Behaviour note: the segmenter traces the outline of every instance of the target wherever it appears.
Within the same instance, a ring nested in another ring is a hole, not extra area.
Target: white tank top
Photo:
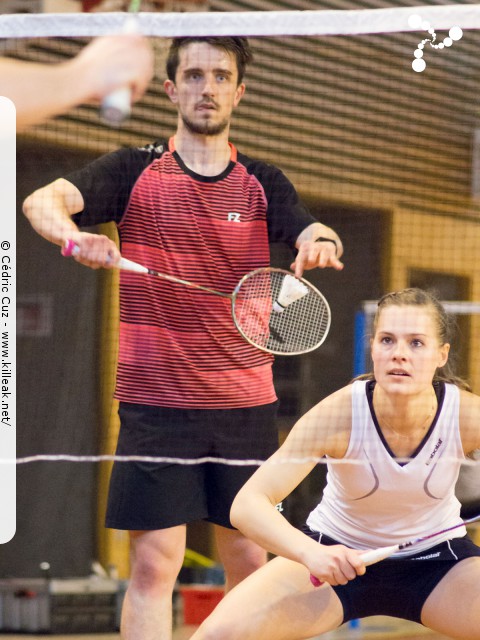
[[[348,449],[342,462],[336,464],[327,457],[327,483],[321,502],[310,514],[306,522],[309,527],[355,549],[366,549],[399,544],[461,523],[459,502],[455,496],[454,489],[464,455],[459,430],[459,390],[455,385],[441,383],[437,385],[438,409],[433,423],[416,451],[407,463],[401,464],[396,461],[380,431],[368,393],[374,383],[370,381],[355,381],[352,385],[352,430]],[[420,552],[448,539],[466,535],[465,526],[428,540],[396,554],[401,556]],[[351,459],[352,464],[344,463]]]

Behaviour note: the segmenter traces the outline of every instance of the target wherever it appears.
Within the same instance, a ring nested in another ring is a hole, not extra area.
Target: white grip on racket
[[[148,268],[128,259],[122,257],[115,265],[116,268],[133,272],[142,273],[149,273]],[[67,240],[62,248],[61,252],[63,256],[68,257],[77,255],[79,251],[79,246],[72,240]]]
[[[149,273],[149,269],[135,262],[122,257],[118,263],[115,266],[120,269],[140,273]]]
[[[113,126],[119,126],[124,120],[130,116],[131,110],[131,88],[127,86],[115,90],[104,98],[101,105],[101,115],[104,121]],[[138,32],[137,21],[133,16],[129,16],[125,21],[122,31],[123,34],[134,34]]]
[[[394,553],[399,550],[399,545],[393,545],[391,546],[381,547],[373,550],[367,551],[361,554],[361,558],[362,558],[366,566],[373,564],[382,560],[388,557]]]
[[[131,112],[131,91],[129,87],[125,87],[116,90],[103,99],[101,107],[101,115],[103,120],[111,126],[119,126],[122,122],[128,118]]]
[[[391,545],[393,546],[382,547],[365,552],[360,555],[366,566],[370,566],[370,565],[380,561],[388,557],[400,549],[400,545]],[[310,574],[310,581],[314,587],[320,587],[323,583],[316,577]]]

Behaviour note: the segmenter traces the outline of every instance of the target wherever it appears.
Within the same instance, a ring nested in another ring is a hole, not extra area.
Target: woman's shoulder
[[[334,406],[336,407],[346,405],[351,402],[352,397],[354,390],[355,383],[351,383],[346,385],[343,387],[332,393],[319,403],[319,405],[330,406]]]
[[[321,400],[302,416],[298,422],[301,423],[309,423],[313,420],[321,421],[323,424],[327,424],[331,426],[338,425],[343,425],[351,419],[352,393],[352,385],[347,385],[332,393]]]
[[[480,396],[471,391],[459,388],[454,385],[445,384],[446,387],[452,387],[456,388],[459,396],[461,406],[468,407],[480,407]],[[477,413],[477,418],[480,418],[480,417]]]
[[[480,448],[480,396],[465,390],[459,389],[460,406],[459,411],[460,430],[465,453],[468,454],[475,450]]]

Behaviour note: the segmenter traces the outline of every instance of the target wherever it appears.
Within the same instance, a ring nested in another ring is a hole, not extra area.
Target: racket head
[[[325,340],[329,332],[331,321],[331,312],[327,300],[320,291],[305,279],[296,277],[290,272],[280,268],[264,267],[253,271],[245,275],[240,281],[232,294],[232,318],[239,332],[249,343],[265,352],[275,355],[300,355],[317,349]],[[290,303],[292,290],[295,300]]]

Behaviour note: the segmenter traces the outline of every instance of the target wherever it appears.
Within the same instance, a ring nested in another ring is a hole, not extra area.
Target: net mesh
[[[473,3],[397,3],[385,1],[344,2],[244,2],[215,0],[196,6],[197,12],[141,12],[138,17],[141,30],[152,38],[156,54],[156,75],[143,99],[134,106],[130,119],[117,129],[103,122],[96,105],[82,105],[18,136],[18,204],[35,189],[103,154],[123,146],[140,146],[168,138],[176,128],[176,113],[163,89],[165,56],[172,35],[248,35],[256,57],[246,75],[247,91],[233,118],[231,141],[245,154],[275,164],[287,175],[316,217],[337,230],[345,245],[344,272],[312,271],[306,276],[328,298],[333,318],[329,337],[319,350],[293,360],[278,357],[273,367],[280,402],[279,423],[282,438],[302,412],[350,380],[355,368],[354,361],[359,337],[355,335],[355,315],[365,300],[375,300],[386,291],[412,285],[433,287],[442,300],[480,301],[480,268],[477,258],[480,241],[478,175],[479,162],[480,64],[478,60],[480,5]],[[117,274],[92,272],[60,257],[57,249],[36,236],[18,215],[18,328],[19,395],[27,400],[19,407],[19,457],[29,461],[33,455],[112,456],[116,439],[116,405],[112,399],[117,349]],[[126,14],[100,11],[96,13],[0,15],[3,56],[28,61],[56,63],[76,55],[92,36],[119,31]],[[460,318],[460,373],[470,379],[474,391],[480,391],[479,316],[476,309]],[[272,246],[272,266],[288,268],[292,257],[282,246]],[[463,28],[463,37],[439,48],[431,46],[444,42],[453,26]],[[424,72],[415,72],[411,66],[423,41]],[[420,15],[422,22],[414,25],[411,15]],[[99,229],[116,237],[113,227]],[[35,438],[25,425],[35,425]],[[93,425],[87,429],[78,428],[78,423]]]
[[[61,256],[58,248],[37,236],[21,213],[22,202],[32,191],[122,146],[141,146],[168,139],[175,131],[177,115],[163,88],[165,57],[172,35],[248,35],[256,57],[246,74],[247,91],[233,118],[230,138],[242,153],[275,165],[287,175],[314,216],[337,231],[345,246],[344,271],[318,270],[308,272],[305,277],[325,295],[333,315],[328,337],[319,349],[303,356],[274,359],[274,379],[279,402],[278,427],[282,441],[299,416],[368,367],[369,312],[364,301],[376,301],[384,292],[410,286],[434,288],[440,299],[471,305],[466,313],[456,314],[460,337],[455,345],[459,371],[480,394],[480,264],[478,257],[480,246],[480,5],[471,2],[415,1],[371,0],[212,0],[194,3],[145,1],[137,18],[142,32],[151,37],[156,57],[156,74],[143,98],[133,106],[131,117],[117,129],[105,124],[96,105],[82,105],[17,136],[17,407],[18,517],[17,535],[0,563],[1,575],[35,575],[38,562],[49,559],[55,576],[86,575],[93,556],[118,567],[122,576],[128,574],[128,540],[122,533],[102,530],[111,460],[158,461],[158,457],[114,456],[119,428],[116,402],[113,398],[118,347],[118,272],[87,269]],[[92,13],[21,13],[0,15],[0,51],[6,58],[52,64],[74,57],[94,36],[121,31],[127,3],[100,3]],[[325,479],[325,459],[314,459],[320,463],[293,495],[284,513],[298,525],[316,503]],[[456,489],[464,507],[478,507],[478,463],[471,458]],[[216,456],[161,458],[165,462],[189,465],[213,461],[233,465],[261,463],[232,453],[228,460]],[[272,266],[288,269],[293,257],[283,245],[271,245]],[[445,45],[451,27],[463,28],[463,37]],[[103,224],[94,230],[116,239],[116,228]],[[416,59],[427,63],[423,72],[411,68]],[[412,26],[412,14],[422,20]]]

